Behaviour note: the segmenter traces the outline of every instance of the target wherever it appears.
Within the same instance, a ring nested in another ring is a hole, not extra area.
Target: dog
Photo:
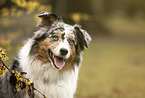
[[[71,25],[64,23],[62,19],[58,18],[54,13],[50,12],[43,11],[37,16],[41,18],[40,19],[37,25],[39,29],[38,31],[34,32],[33,38],[29,38],[26,43],[20,50],[17,57],[10,66],[11,71],[12,70],[16,70],[19,72],[23,72],[21,71],[28,73],[24,76],[29,79],[34,83],[34,87],[36,88],[46,96],[49,98],[73,98],[74,95],[77,87],[77,83],[78,75],[81,64],[83,51],[87,48],[91,40],[91,38],[89,34],[78,25],[77,24],[73,25]],[[11,72],[6,72],[5,77],[1,79],[0,94],[1,98],[29,98],[28,93],[27,95],[26,90],[21,90],[20,92],[14,93],[13,91],[14,87],[9,85],[9,79]],[[35,98],[39,98],[43,96],[36,92],[35,93]]]

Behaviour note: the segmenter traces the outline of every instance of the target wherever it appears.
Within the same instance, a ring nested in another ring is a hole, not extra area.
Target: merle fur
[[[9,82],[10,82],[10,76],[12,75],[11,72],[8,71],[8,73],[7,71],[3,77],[0,77],[0,98],[22,98],[22,91],[20,91],[16,93],[14,92],[14,88],[16,87],[12,86],[11,86]],[[16,58],[11,65],[8,67],[12,70],[18,70],[16,71],[21,72],[22,69],[21,69],[19,65],[19,62]]]
[[[75,34],[77,39],[75,40],[77,40],[77,44],[75,45],[76,53],[76,58],[74,59],[74,63],[76,63],[79,67],[79,65],[81,61],[81,56],[80,58],[81,54],[80,55],[81,51],[82,51],[86,48],[88,48],[88,46],[84,36],[82,32],[79,27],[75,27],[74,30],[75,28]]]

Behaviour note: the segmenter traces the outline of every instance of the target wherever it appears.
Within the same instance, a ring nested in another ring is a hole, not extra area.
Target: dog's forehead
[[[64,36],[67,37],[71,35],[74,36],[75,32],[74,34],[75,30],[74,32],[74,27],[72,26],[67,26],[65,27],[64,28],[64,32],[62,32],[66,35]]]
[[[56,33],[54,32],[60,31],[62,35],[64,35],[66,37],[70,36],[70,35],[75,37],[75,32],[74,34],[75,31],[74,26],[72,26],[68,24],[66,24],[62,22],[63,23],[57,23],[54,27],[53,25],[52,32]]]

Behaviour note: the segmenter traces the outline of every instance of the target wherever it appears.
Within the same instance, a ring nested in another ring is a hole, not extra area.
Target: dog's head
[[[38,59],[42,60],[44,63],[51,62],[51,64],[54,68],[59,69],[67,69],[72,68],[74,63],[79,64],[80,60],[80,56],[82,51],[86,48],[88,48],[88,44],[90,43],[91,39],[88,33],[84,30],[78,25],[76,25],[72,26],[65,23],[61,20],[54,14],[50,12],[44,12],[44,11],[39,15],[40,19],[38,25],[40,27],[41,27],[39,31],[35,32],[35,35],[33,36],[34,42],[31,48],[30,54],[33,55],[35,54],[35,57]]]

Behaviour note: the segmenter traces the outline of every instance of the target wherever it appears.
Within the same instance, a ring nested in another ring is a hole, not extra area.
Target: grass
[[[91,43],[90,48],[86,51],[85,52],[83,61],[79,76],[78,87],[76,95],[79,96],[76,98],[143,98],[145,95],[145,77],[145,47],[144,43],[135,43],[126,41],[110,40],[106,40],[98,39],[100,40],[95,40]]]

